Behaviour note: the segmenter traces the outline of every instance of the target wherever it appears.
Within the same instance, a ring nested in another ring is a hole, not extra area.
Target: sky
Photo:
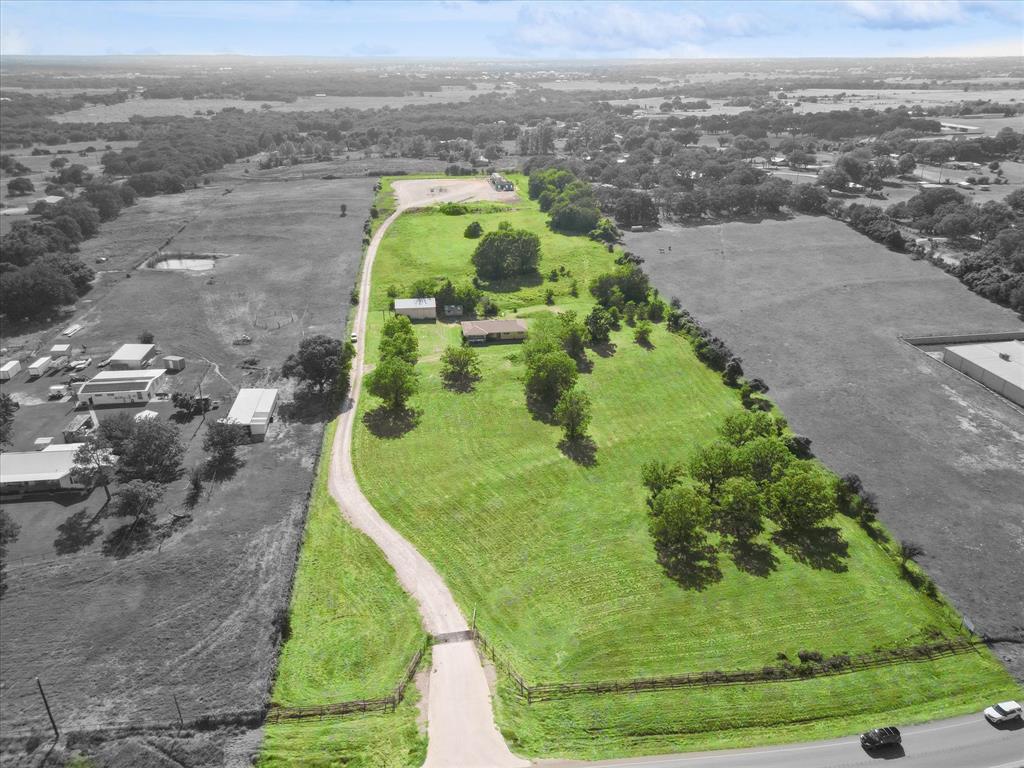
[[[818,2],[695,0],[626,1],[438,0],[371,2],[363,0],[104,0],[0,0],[0,54],[91,55],[130,54],[237,54],[267,56],[304,56],[501,59],[757,58],[784,57],[1024,56],[1024,3],[1019,0],[822,0]]]

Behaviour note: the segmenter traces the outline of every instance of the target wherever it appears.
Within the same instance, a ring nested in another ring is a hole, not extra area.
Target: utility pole
[[[179,704],[177,700],[176,695],[172,693],[172,695],[179,719],[179,734],[183,727],[183,719]]]
[[[55,736],[55,740],[59,740],[60,734],[56,723],[53,716],[46,696],[38,676],[35,679],[41,696]]]

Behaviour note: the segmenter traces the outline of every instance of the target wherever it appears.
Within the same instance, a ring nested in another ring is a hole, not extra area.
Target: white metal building
[[[947,347],[943,349],[943,362],[977,381],[1018,405],[1024,407],[1024,341],[1018,340],[968,344]]]
[[[225,420],[231,423],[239,424],[247,428],[252,436],[261,439],[266,433],[269,425],[272,421],[277,408],[278,389],[243,388],[239,392]]]
[[[109,360],[109,367],[113,370],[137,370],[145,368],[156,355],[156,347],[152,344],[124,344],[112,354]]]
[[[0,494],[18,494],[32,492],[49,492],[65,490],[80,489],[85,487],[72,481],[71,473],[74,463],[74,456],[81,443],[53,444],[40,450],[24,452],[5,452],[0,455]]]
[[[87,402],[92,405],[142,403],[148,402],[154,397],[158,383],[165,374],[165,369],[149,369],[145,370],[114,370],[101,372],[80,386],[77,393],[78,402]]]
[[[394,310],[397,315],[404,315],[408,317],[412,320],[436,319],[436,298],[410,298],[408,299],[396,299],[394,303]]]
[[[6,381],[12,379],[21,369],[21,363],[16,360],[12,360],[5,363],[0,368],[0,380]]]

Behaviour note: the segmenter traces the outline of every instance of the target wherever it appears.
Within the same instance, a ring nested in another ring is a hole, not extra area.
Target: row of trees
[[[379,361],[372,371],[365,377],[365,382],[370,393],[383,401],[387,410],[393,413],[404,411],[408,400],[419,389],[419,375],[415,368],[418,357],[418,343],[410,319],[401,315],[396,315],[387,319],[382,327],[379,348]]]
[[[659,563],[670,577],[688,588],[699,589],[722,578],[717,555],[728,551],[739,569],[764,576],[777,566],[777,558],[761,535],[771,532],[771,540],[800,561],[816,566],[842,570],[846,547],[838,530],[823,525],[838,512],[836,479],[815,462],[796,457],[787,441],[784,421],[759,411],[742,411],[728,416],[720,429],[720,439],[697,452],[686,465],[652,461],[642,467],[642,480],[648,491],[649,525]]]

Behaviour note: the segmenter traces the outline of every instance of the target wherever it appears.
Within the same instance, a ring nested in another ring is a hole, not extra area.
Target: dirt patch
[[[446,201],[478,200],[483,201],[514,202],[520,200],[516,192],[504,192],[496,190],[486,179],[472,178],[454,178],[400,180],[392,182],[398,204],[405,207],[412,206],[430,205],[437,202]]]
[[[1006,401],[899,339],[903,336],[1017,330],[1022,324],[1013,313],[981,298],[932,265],[890,251],[828,218],[798,217],[791,221],[670,229],[627,236],[627,247],[643,257],[654,283],[666,297],[676,296],[741,357],[748,375],[763,377],[795,430],[812,438],[814,452],[840,474],[856,472],[881,503],[882,519],[897,537],[921,543],[926,553],[919,560],[977,630],[995,636],[1024,636],[1024,616],[1009,609],[1008,596],[1024,593],[1024,523],[1019,510],[1024,477],[1024,416]],[[1012,673],[1024,680],[1024,646],[1003,649]]]

